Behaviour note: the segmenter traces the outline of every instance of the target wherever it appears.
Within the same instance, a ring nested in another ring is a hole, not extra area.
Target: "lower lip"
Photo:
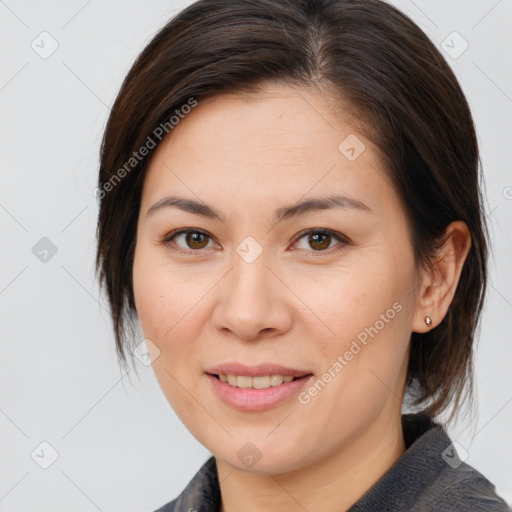
[[[269,409],[276,406],[293,395],[295,395],[309,382],[313,375],[309,375],[289,382],[285,382],[278,386],[273,386],[263,389],[245,388],[235,387],[221,381],[216,377],[210,374],[206,374],[218,396],[227,404],[241,410],[248,411],[259,411]]]

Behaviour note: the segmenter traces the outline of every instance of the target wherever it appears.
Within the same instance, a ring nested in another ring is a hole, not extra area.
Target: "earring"
[[[425,317],[425,322],[428,327],[430,327],[432,325],[432,321],[430,317],[428,316]]]
[[[434,286],[439,286],[439,284],[437,283],[432,283],[433,284],[430,286],[436,287]]]

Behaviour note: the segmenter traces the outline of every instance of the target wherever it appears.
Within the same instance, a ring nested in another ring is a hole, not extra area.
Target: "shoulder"
[[[461,460],[453,442],[449,437],[444,426],[422,415],[404,415],[403,420],[405,427],[404,431],[409,437],[409,455],[403,459],[406,463],[403,469],[410,471],[413,466],[417,470],[415,503],[421,506],[417,510],[428,510],[432,512],[448,512],[461,510],[475,512],[485,511],[498,512],[512,512],[511,508],[507,504],[496,492],[495,486],[481,473],[469,464]]]
[[[496,492],[495,486],[482,474],[470,465],[462,462],[457,468],[446,467],[434,484],[425,493],[422,497],[422,505],[427,507],[431,512],[447,512],[463,510],[474,512],[512,512],[512,510],[507,504]]]
[[[175,510],[176,503],[178,499],[179,498],[177,498],[166,504],[154,511],[155,512],[174,512]]]
[[[504,500],[496,493],[495,486],[477,470],[462,460],[443,426],[438,424],[428,417],[421,415],[404,415],[402,419],[406,451],[384,475],[350,508],[350,512],[422,512],[512,512]]]
[[[200,468],[179,496],[153,512],[172,512],[176,511],[183,512],[218,512],[220,505],[220,490],[217,473],[215,460],[212,455]]]

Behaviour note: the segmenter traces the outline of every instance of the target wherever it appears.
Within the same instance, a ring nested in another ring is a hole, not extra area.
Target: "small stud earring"
[[[434,287],[435,286],[439,286],[439,284],[437,283],[432,283],[431,287],[432,285]]]
[[[430,317],[428,316],[425,317],[425,322],[428,327],[430,327],[432,325],[432,321]]]

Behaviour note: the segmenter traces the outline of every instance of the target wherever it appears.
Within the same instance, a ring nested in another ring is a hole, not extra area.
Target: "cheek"
[[[304,414],[315,417],[319,424],[325,425],[324,434],[336,439],[342,431],[348,436],[356,436],[359,430],[372,422],[387,404],[398,407],[407,359],[408,335],[408,305],[404,303],[406,295],[402,293],[400,283],[389,280],[383,283],[381,271],[368,271],[360,273],[354,271],[341,276],[337,280],[317,279],[314,283],[325,290],[326,294],[312,293],[309,305],[322,320],[315,319],[310,325],[318,327],[318,331],[311,330],[308,337],[315,342],[315,353],[322,370],[317,379],[301,398],[301,404],[305,404]],[[302,287],[302,293],[306,294],[306,287]],[[405,280],[402,286],[406,289]]]
[[[158,348],[160,353],[153,363],[153,368],[156,376],[168,396],[181,395],[178,382],[187,382],[192,379],[191,368],[199,368],[200,352],[197,348],[196,340],[200,339],[201,330],[208,318],[204,298],[214,282],[213,277],[208,280],[195,277],[191,269],[177,268],[151,250],[141,247],[135,252],[133,275],[134,298],[140,325],[145,338],[150,339]]]
[[[198,323],[194,319],[195,310],[193,306],[200,297],[190,281],[173,277],[179,274],[161,264],[150,251],[139,248],[135,254],[133,272],[133,284],[135,304],[140,325],[144,336],[157,346],[160,352],[152,364],[153,370],[163,392],[173,409],[181,415],[189,411],[196,411],[193,400],[195,381],[191,377],[190,368],[193,367],[194,345],[191,341],[198,336],[196,330]],[[183,385],[189,391],[184,393]]]
[[[150,339],[163,352],[167,351],[169,344],[164,340],[171,339],[175,326],[179,324],[179,320],[185,315],[185,301],[181,300],[186,290],[182,284],[173,282],[168,272],[164,272],[161,266],[156,263],[150,252],[138,247],[135,253],[133,272],[133,287],[135,304],[140,325],[145,337]]]
[[[392,260],[385,262],[381,257],[379,262],[371,261],[327,269],[323,272],[303,273],[292,282],[291,287],[305,307],[300,309],[311,318],[306,324],[315,329],[317,339],[325,339],[325,347],[344,348],[338,345],[355,338],[376,323],[378,331],[389,331],[389,325],[396,324],[399,316],[397,309],[403,309],[409,278],[406,266],[400,272],[395,268]],[[392,307],[398,302],[402,307],[398,306]]]
[[[312,319],[303,321],[308,326],[310,339],[315,340],[316,352],[322,363],[324,371],[337,375],[333,379],[337,384],[326,386],[342,394],[351,409],[358,406],[358,401],[363,396],[370,402],[381,400],[383,395],[389,395],[388,387],[395,392],[399,388],[410,335],[411,298],[410,285],[413,273],[411,263],[382,255],[367,262],[361,261],[357,265],[345,268],[331,269],[324,274],[318,272],[310,279],[306,276],[298,280],[294,289],[308,307],[307,315]],[[333,403],[337,403],[340,395],[333,394]],[[325,375],[325,380],[329,380],[329,375]]]
[[[159,255],[155,255],[151,250],[141,246],[136,248],[133,270],[133,286],[135,303],[140,323],[144,333],[149,338],[153,337],[157,340],[163,341],[167,336],[187,313],[190,308],[190,302],[198,299],[194,291],[196,283],[183,278],[183,274],[172,269]]]

